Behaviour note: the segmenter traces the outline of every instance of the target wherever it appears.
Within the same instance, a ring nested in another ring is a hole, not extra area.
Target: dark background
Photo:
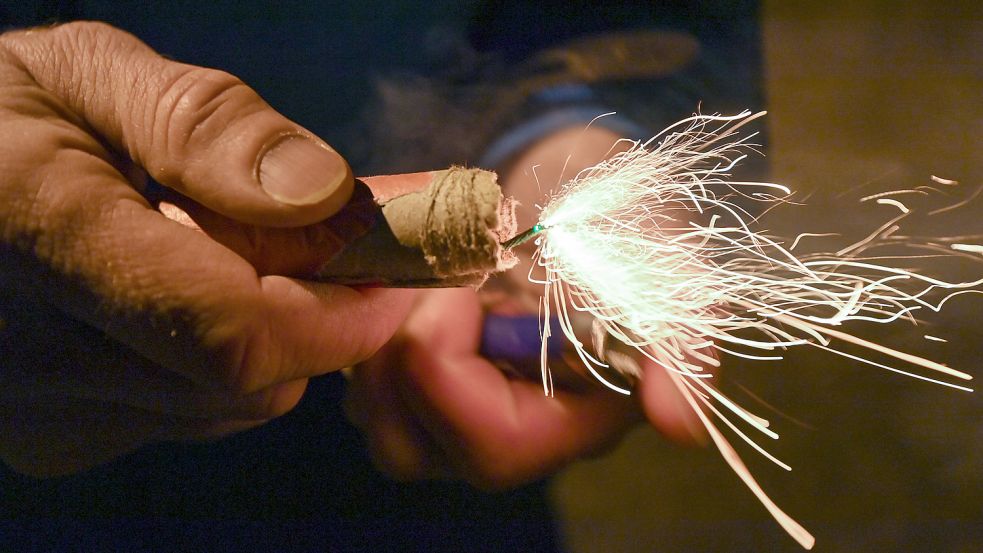
[[[257,89],[274,107],[311,129],[348,156],[357,173],[383,170],[397,153],[374,151],[377,135],[374,93],[379,82],[406,73],[468,85],[491,74],[500,80],[510,67],[546,46],[589,32],[640,27],[687,30],[699,37],[704,52],[693,69],[632,89],[634,111],[621,112],[654,127],[689,114],[701,99],[707,111],[767,108],[768,161],[773,179],[810,195],[809,208],[775,212],[765,223],[777,235],[840,230],[851,237],[873,228],[885,212],[856,209],[856,199],[872,192],[925,185],[932,174],[959,180],[969,189],[983,184],[979,146],[983,141],[983,14],[975,2],[848,2],[844,0],[817,5],[780,3],[637,3],[601,8],[578,2],[397,2],[297,4],[195,3],[32,2],[0,6],[0,17],[13,26],[84,17],[113,21],[172,58],[231,71]],[[0,514],[21,517],[0,527],[11,551],[33,542],[33,550],[343,550],[578,551],[798,551],[712,450],[680,450],[641,428],[610,456],[578,463],[550,482],[503,495],[478,494],[464,486],[430,483],[402,486],[386,482],[369,467],[357,433],[345,424],[337,407],[343,384],[337,377],[318,378],[297,410],[267,426],[211,445],[155,445],[79,477],[40,482],[0,473]],[[983,551],[983,405],[980,396],[938,387],[816,352],[797,350],[780,363],[753,364],[727,359],[721,381],[725,391],[772,420],[783,439],[766,446],[795,469],[789,475],[739,447],[755,475],[777,503],[817,535],[819,551]],[[849,327],[867,337],[948,363],[980,378],[982,298],[966,295],[921,326]],[[951,234],[981,232],[979,201],[924,228],[928,232]],[[981,265],[969,263],[926,268],[956,278],[977,278]],[[428,169],[450,162],[438,155],[388,165],[400,169]],[[496,129],[508,124],[477,115],[473,124]],[[773,414],[737,386],[743,386],[781,411]],[[481,155],[477,149],[452,155],[462,163]],[[923,333],[944,336],[949,344],[926,343]],[[431,127],[445,126],[437,115]]]

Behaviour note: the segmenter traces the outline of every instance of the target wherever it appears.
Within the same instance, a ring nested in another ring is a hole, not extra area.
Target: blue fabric
[[[538,360],[541,353],[541,329],[539,316],[535,314],[525,315],[509,315],[487,314],[483,322],[481,344],[481,354],[493,360],[524,361],[532,359]],[[565,337],[560,333],[556,333],[547,340],[547,353],[550,358],[557,358],[562,352],[565,345]],[[553,316],[550,327],[555,329],[559,327],[559,319]]]

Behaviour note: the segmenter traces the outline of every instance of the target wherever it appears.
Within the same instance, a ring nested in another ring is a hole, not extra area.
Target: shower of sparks
[[[601,375],[610,361],[599,348],[589,351],[575,332],[572,320],[576,312],[587,313],[608,333],[666,370],[728,463],[776,519],[804,548],[811,548],[815,539],[768,498],[714,422],[718,421],[776,464],[790,471],[790,467],[771,455],[745,432],[747,426],[773,439],[779,438],[764,419],[735,404],[713,386],[708,368],[719,364],[712,350],[755,360],[779,360],[788,346],[808,345],[877,367],[964,391],[972,389],[941,379],[970,380],[971,376],[936,362],[873,343],[834,328],[848,321],[892,322],[902,318],[914,320],[912,313],[922,309],[939,310],[949,297],[979,287],[983,281],[947,282],[888,265],[865,253],[881,244],[912,244],[897,233],[900,221],[912,212],[901,200],[903,193],[926,194],[921,189],[865,198],[897,209],[893,217],[865,238],[832,254],[793,254],[800,241],[825,234],[803,233],[787,244],[754,229],[756,218],[740,206],[755,202],[769,206],[787,202],[791,190],[777,183],[729,181],[730,170],[753,149],[754,132],[741,136],[738,129],[765,114],[746,112],[733,116],[693,116],[577,175],[546,203],[537,225],[521,236],[536,239],[535,265],[546,275],[529,277],[544,286],[542,371],[545,392],[553,393],[545,347],[551,312],[585,366],[603,385],[626,395],[630,391]],[[950,255],[978,256],[983,246],[952,241],[917,245]],[[868,350],[865,356],[852,355],[839,348],[845,342]],[[933,177],[938,184],[954,185],[954,181]]]

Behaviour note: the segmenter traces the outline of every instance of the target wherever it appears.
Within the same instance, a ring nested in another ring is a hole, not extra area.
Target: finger
[[[380,353],[351,371],[344,402],[345,412],[350,421],[361,430],[366,439],[369,453],[376,468],[396,480],[407,481],[425,478],[435,473],[436,463],[425,430],[418,424],[397,392],[393,372],[400,370],[395,348],[386,346]]]
[[[705,444],[707,439],[706,432],[697,415],[672,381],[672,376],[663,368],[650,359],[642,358],[640,362],[643,373],[639,383],[641,400],[646,417],[653,426],[670,439],[685,444]]]
[[[228,218],[186,198],[175,197],[159,204],[158,208],[165,217],[200,232],[231,250],[249,262],[260,275],[282,275],[300,278],[311,278],[317,270],[343,250],[344,246],[369,231],[378,221],[379,208],[364,185],[357,185],[350,201],[340,212],[322,222],[295,228],[264,227],[242,223]]]
[[[143,355],[202,384],[223,387],[238,395],[249,394],[279,383],[321,374],[365,359],[389,338],[408,311],[412,293],[392,290],[362,290],[303,282],[275,276],[258,278],[252,265],[202,234],[170,221],[151,209],[105,160],[80,149],[66,151],[44,169],[17,176],[20,196],[34,199],[30,214],[16,212],[23,202],[0,206],[0,210],[15,210],[5,217],[13,242],[35,242],[28,252],[3,251],[4,277],[17,281],[12,284],[103,331]],[[52,132],[83,145],[84,137],[75,136],[72,129],[58,128]],[[12,153],[12,158],[32,156],[30,149]],[[35,136],[52,129],[33,125]],[[60,183],[56,191],[43,185],[49,180]],[[36,211],[45,213],[44,219],[31,218]],[[99,145],[89,144],[85,146],[96,151]]]
[[[342,157],[314,135],[271,109],[255,92],[233,76],[220,71],[191,66],[164,59],[133,36],[102,23],[78,22],[41,30],[5,34],[0,45],[14,54],[36,83],[53,93],[117,150],[129,156],[159,182],[230,218],[262,226],[299,226],[323,220],[340,209],[352,192],[351,171]]]
[[[339,212],[324,221],[298,228],[286,229],[251,225],[230,219],[195,202],[174,194],[159,205],[160,211],[168,218],[191,228],[199,230],[230,249],[251,263],[260,275],[279,274],[302,278],[309,277],[339,252],[348,243],[368,232],[378,222],[381,215],[379,205],[394,197],[424,189],[432,180],[433,172],[367,177],[357,181],[351,198]]]
[[[409,331],[403,389],[416,414],[435,438],[477,484],[489,488],[507,487],[538,477],[578,457],[608,445],[624,431],[636,416],[631,401],[600,390],[582,395],[560,392],[554,397],[545,397],[541,382],[510,380],[487,361],[476,354],[480,310],[474,293],[469,290],[446,290],[435,293],[432,300],[421,306],[407,324]]]
[[[365,359],[387,340],[405,316],[413,296],[411,292],[391,290],[355,290],[333,285],[308,283],[275,276],[259,277],[249,263],[199,232],[170,221],[152,209],[109,162],[94,138],[54,117],[50,119],[10,118],[4,129],[23,137],[0,145],[12,171],[1,187],[0,220],[5,221],[5,241],[17,248],[1,250],[4,284],[51,303],[66,313],[89,324],[159,364],[204,385],[222,388],[241,396],[279,383],[315,376]],[[41,115],[56,115],[40,101],[34,109]]]

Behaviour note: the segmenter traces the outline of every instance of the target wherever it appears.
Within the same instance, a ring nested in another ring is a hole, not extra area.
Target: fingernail
[[[345,161],[338,153],[306,137],[288,136],[273,145],[265,154],[259,164],[259,181],[264,191],[271,197],[281,203],[300,206],[318,203],[336,191],[347,175],[348,169]]]

